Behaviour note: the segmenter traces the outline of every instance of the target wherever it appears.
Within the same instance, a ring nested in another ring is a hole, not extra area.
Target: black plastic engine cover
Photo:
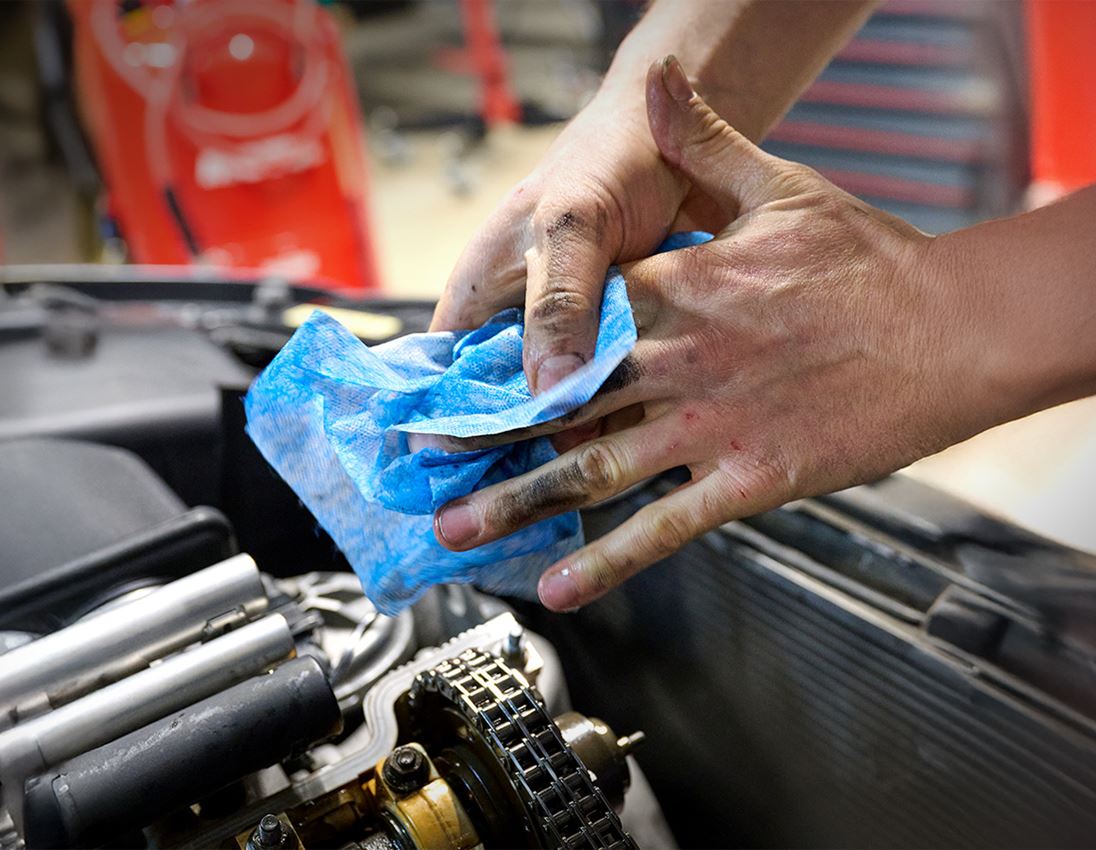
[[[56,436],[92,440],[135,450],[190,504],[209,503],[216,480],[208,466],[189,462],[192,457],[215,455],[219,450],[220,385],[246,387],[253,373],[199,333],[180,328],[130,328],[102,327],[94,353],[78,361],[49,355],[41,339],[7,340],[0,348],[0,440],[32,436]]]
[[[225,517],[214,509],[203,507],[188,509],[139,457],[125,450],[77,440],[35,438],[0,442],[0,600],[0,630],[46,632],[63,625],[113,596],[139,585],[176,578],[230,556],[236,551],[232,528]]]
[[[378,313],[397,320],[402,333],[424,330],[432,310],[428,302],[344,300],[329,292],[272,280],[220,280],[199,269],[190,278],[142,267],[76,267],[0,268],[0,440],[47,436],[85,439],[130,449],[147,462],[188,505],[220,505],[222,390],[240,394],[295,330],[280,319],[286,308],[307,302]]]

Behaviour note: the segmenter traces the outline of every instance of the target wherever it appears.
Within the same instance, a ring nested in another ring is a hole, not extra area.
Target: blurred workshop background
[[[9,0],[0,4],[0,256],[5,265],[147,263],[249,269],[396,297],[436,298],[463,245],[509,188],[533,168],[560,128],[592,96],[616,46],[642,11],[642,3],[619,0],[367,0],[317,4],[310,0]],[[891,0],[883,5],[773,132],[765,146],[776,154],[809,163],[838,184],[930,232],[942,232],[1038,204],[1096,178],[1096,4],[1079,0]],[[1087,521],[1096,498],[1096,400],[1089,399],[1000,428],[916,465],[911,473],[1061,541],[1096,551],[1096,523]]]

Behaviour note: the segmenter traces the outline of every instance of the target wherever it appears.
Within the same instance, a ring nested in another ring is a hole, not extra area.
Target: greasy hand
[[[608,266],[619,260],[633,260],[649,255],[670,230],[696,226],[719,227],[726,223],[704,215],[712,207],[704,198],[691,193],[683,175],[668,167],[651,138],[641,103],[623,104],[619,96],[604,91],[564,130],[540,165],[508,195],[465,249],[449,279],[434,316],[430,330],[455,330],[476,327],[504,307],[525,305],[524,368],[534,394],[558,382],[593,355],[603,285]]]
[[[778,506],[787,501],[872,480],[994,423],[984,420],[992,391],[976,370],[990,344],[978,337],[973,318],[978,295],[932,268],[932,239],[837,189],[810,169],[766,155],[725,123],[693,92],[676,62],[656,64],[648,75],[647,106],[651,131],[665,160],[738,218],[709,244],[656,256],[624,268],[641,338],[611,383],[582,410],[560,422],[505,436],[512,440],[604,418],[604,433],[537,470],[448,504],[436,515],[436,534],[449,549],[468,549],[553,514],[594,504],[652,475],[680,465],[690,469],[691,481],[641,510],[616,529],[548,569],[540,580],[539,595],[547,607],[561,611],[583,605],[700,534],[725,522]]]

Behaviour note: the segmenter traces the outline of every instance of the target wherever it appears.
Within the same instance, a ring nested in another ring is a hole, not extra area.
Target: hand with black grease
[[[538,167],[507,196],[469,243],[451,274],[434,316],[431,331],[476,328],[502,308],[525,305],[524,366],[531,391],[541,394],[586,362],[593,354],[604,278],[610,264],[646,258],[671,231],[721,229],[729,215],[663,159],[648,129],[642,91],[644,73],[653,58],[672,52],[688,57],[699,82],[748,137],[760,138],[794,101],[804,86],[868,15],[872,0],[792,0],[654,0],[642,20],[622,43],[596,96],[558,137]],[[557,442],[560,447],[596,434],[589,429]]]
[[[656,256],[623,267],[640,334],[636,348],[594,400],[565,419],[495,437],[456,441],[452,447],[462,449],[587,427],[600,434],[535,471],[447,504],[435,515],[435,535],[450,550],[468,550],[551,515],[592,505],[670,467],[688,467],[691,480],[547,570],[539,583],[540,600],[550,609],[567,610],[583,605],[709,529],[787,502],[872,480],[996,424],[1096,391],[1096,285],[1096,186],[1034,213],[933,238],[843,192],[809,169],[764,153],[719,117],[693,89],[678,62],[668,59],[651,66],[645,86],[650,133],[665,164],[726,211],[729,223],[711,243]]]

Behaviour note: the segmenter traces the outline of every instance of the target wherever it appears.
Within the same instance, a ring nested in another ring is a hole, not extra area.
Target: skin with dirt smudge
[[[436,534],[445,546],[460,551],[494,540],[547,516],[595,503],[668,468],[687,466],[691,480],[547,571],[539,584],[542,602],[556,610],[580,606],[717,525],[801,498],[869,481],[1003,421],[1096,391],[1096,338],[1087,322],[1096,312],[1096,293],[1089,270],[1095,267],[1096,187],[1048,209],[935,239],[833,187],[811,169],[767,155],[721,120],[693,90],[676,60],[653,65],[646,84],[650,131],[665,161],[738,216],[711,242],[623,266],[634,311],[646,317],[637,346],[608,388],[565,420],[523,430],[520,438],[589,426],[600,435],[531,472],[444,506],[435,519]]]

